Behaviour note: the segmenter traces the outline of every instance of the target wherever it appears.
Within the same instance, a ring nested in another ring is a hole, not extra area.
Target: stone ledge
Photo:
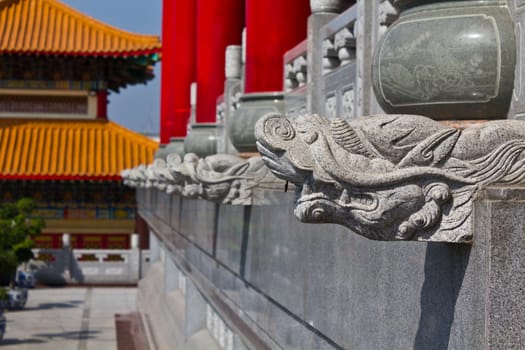
[[[150,348],[147,339],[146,332],[139,313],[137,312],[133,312],[128,314],[115,314],[115,322],[117,342],[117,346],[118,350],[149,350]]]
[[[499,186],[494,184],[493,186],[485,187],[481,189],[478,193],[476,197],[477,200],[502,201],[521,201],[525,200],[525,188],[523,185],[507,186],[503,185]]]

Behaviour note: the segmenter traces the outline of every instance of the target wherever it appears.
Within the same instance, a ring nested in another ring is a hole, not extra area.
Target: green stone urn
[[[184,148],[184,142],[185,138],[181,137],[171,137],[170,139],[170,143],[166,145],[165,151],[167,155],[174,153],[178,154],[182,157],[183,157],[185,153]]]
[[[191,129],[188,134],[184,140],[184,153],[194,153],[200,157],[204,157],[210,155],[217,154],[217,125],[214,123],[197,123],[191,125]]]
[[[229,132],[230,139],[234,147],[240,152],[257,152],[255,135],[254,134],[254,128],[255,124],[259,118],[268,113],[284,113],[284,105],[283,94],[279,92],[272,92],[270,93],[252,93],[240,95],[239,104],[237,108],[234,112],[230,121]]]
[[[427,5],[413,7],[401,13],[399,19],[390,26],[379,43],[375,55],[373,66],[373,85],[378,102],[387,113],[410,114],[418,114],[437,119],[492,119],[505,118],[509,108],[514,84],[516,46],[512,19],[505,1],[487,0],[479,1],[455,1],[434,3]]]

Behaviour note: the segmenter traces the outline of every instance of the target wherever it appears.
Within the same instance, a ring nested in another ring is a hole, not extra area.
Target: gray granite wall
[[[196,289],[249,348],[326,349],[524,349],[524,300],[518,296],[524,289],[523,270],[525,272],[523,224],[525,205],[523,192],[493,189],[476,203],[476,231],[474,245],[446,244],[429,244],[414,242],[374,242],[361,237],[340,226],[303,224],[297,221],[291,212],[293,197],[292,193],[276,193],[276,204],[269,206],[218,206],[204,201],[179,198],[181,207],[180,223],[169,224],[169,218],[156,216],[147,203],[139,203],[141,212],[171,260],[194,285]],[[174,229],[176,227],[191,227],[192,232]]]

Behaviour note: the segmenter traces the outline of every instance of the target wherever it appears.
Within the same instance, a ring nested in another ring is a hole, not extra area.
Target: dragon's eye
[[[318,134],[319,133],[315,132],[310,135],[306,137],[304,141],[308,144],[311,144],[316,141],[318,137]]]

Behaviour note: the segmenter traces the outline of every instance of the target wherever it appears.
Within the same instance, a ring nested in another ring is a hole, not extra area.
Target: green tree
[[[4,282],[13,283],[17,267],[22,263],[27,262],[33,258],[32,248],[34,244],[32,238],[40,234],[44,224],[43,219],[32,217],[31,215],[36,206],[34,201],[29,198],[23,198],[15,203],[1,204],[0,210],[0,280]]]

